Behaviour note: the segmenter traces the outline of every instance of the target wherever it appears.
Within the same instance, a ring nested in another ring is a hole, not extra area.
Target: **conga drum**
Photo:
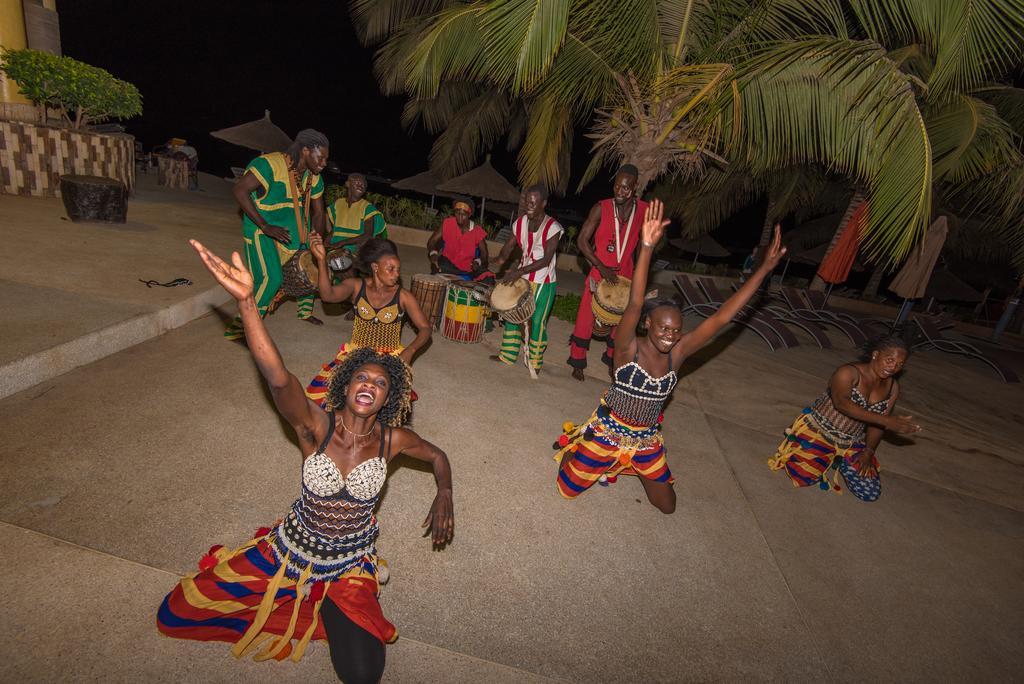
[[[611,327],[618,325],[628,303],[631,283],[630,279],[619,276],[617,281],[613,284],[607,280],[601,280],[598,284],[591,300],[595,321],[600,322],[602,326]]]
[[[520,324],[529,320],[534,312],[536,304],[529,282],[523,279],[518,279],[512,284],[498,283],[492,291],[490,300],[492,309],[497,313],[498,317],[507,322],[515,324]]]
[[[449,279],[441,275],[423,274],[416,274],[412,276],[410,290],[433,329],[438,329],[443,309]]]
[[[282,266],[282,281],[281,290],[285,295],[297,298],[317,292],[318,270],[315,260],[311,252],[306,249],[299,249]]]
[[[477,291],[472,283],[461,281],[453,281],[448,284],[441,328],[442,335],[447,339],[462,343],[477,343],[482,340],[487,314],[487,308],[477,295]]]

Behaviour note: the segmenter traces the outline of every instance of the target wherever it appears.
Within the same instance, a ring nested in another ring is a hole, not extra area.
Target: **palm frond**
[[[492,148],[507,130],[512,112],[510,99],[495,88],[487,88],[460,108],[447,123],[444,132],[435,140],[430,157],[430,168],[443,177],[451,177],[468,171],[477,164],[483,152]]]
[[[1024,158],[1019,151],[1016,136],[1008,123],[999,116],[995,106],[970,96],[961,96],[925,112],[929,136],[933,149],[934,178],[938,182],[946,180],[957,185],[988,177],[999,167],[1024,165]]]
[[[545,77],[564,41],[567,30],[571,0],[511,0],[503,3],[496,3],[481,16],[481,28],[484,41],[487,47],[486,54],[491,79],[500,84],[508,84],[511,91],[517,93],[530,91]]]
[[[357,35],[364,45],[374,44],[386,38],[399,29],[404,22],[429,15],[447,6],[455,4],[449,0],[352,0],[350,13]]]
[[[822,37],[772,46],[744,66],[740,78],[742,85],[742,129],[730,137],[737,142],[732,152],[759,173],[810,162],[822,163],[828,172],[836,172],[869,186],[872,205],[863,247],[874,262],[901,260],[925,229],[930,213],[932,175],[931,150],[924,122],[915,100],[911,79],[901,72],[877,43]]]
[[[518,157],[520,172],[519,180],[523,187],[536,183],[544,183],[550,190],[563,195],[569,179],[569,165],[572,142],[572,127],[570,114],[559,102],[538,96],[527,105],[528,119],[526,136]]]

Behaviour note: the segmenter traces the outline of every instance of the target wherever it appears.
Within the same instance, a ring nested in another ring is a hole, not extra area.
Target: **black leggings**
[[[380,640],[355,623],[329,599],[325,599],[321,605],[320,614],[326,634],[333,666],[339,679],[346,684],[376,684],[381,678],[385,664],[385,648]]]

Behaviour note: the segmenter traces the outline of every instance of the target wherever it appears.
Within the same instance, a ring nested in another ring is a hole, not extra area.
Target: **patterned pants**
[[[244,238],[244,249],[246,261],[254,280],[254,297],[260,317],[265,317],[270,304],[281,287],[282,279],[282,271],[281,264],[294,253],[258,231],[254,236]],[[315,295],[311,294],[297,299],[298,309],[297,315],[299,319],[308,319],[312,314]],[[233,340],[245,337],[240,315],[236,315],[223,334],[226,339]]]
[[[556,291],[556,283],[535,284],[531,283],[532,292],[537,305],[529,322],[528,361],[531,368],[539,371],[543,364],[543,357],[548,343],[547,322],[554,303]],[[502,362],[513,365],[518,358],[523,342],[523,325],[506,322],[499,357]]]

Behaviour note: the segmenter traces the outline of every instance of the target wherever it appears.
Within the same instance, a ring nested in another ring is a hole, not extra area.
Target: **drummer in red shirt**
[[[453,209],[454,216],[446,217],[440,227],[432,234],[427,243],[428,252],[433,272],[458,275],[468,280],[475,280],[494,284],[494,275],[487,270],[489,260],[486,242],[487,235],[483,228],[470,219],[476,207],[471,199],[459,199],[454,202]]]
[[[628,164],[621,167],[613,178],[613,197],[599,202],[592,207],[577,237],[577,245],[581,254],[589,261],[592,267],[585,282],[573,332],[570,338],[570,355],[567,363],[573,368],[572,377],[582,382],[594,325],[594,317],[591,300],[598,283],[603,279],[615,281],[621,276],[631,278],[634,268],[634,257],[647,203],[636,197],[638,171],[635,166]],[[615,327],[606,339],[607,347],[601,361],[610,367],[613,359]]]

